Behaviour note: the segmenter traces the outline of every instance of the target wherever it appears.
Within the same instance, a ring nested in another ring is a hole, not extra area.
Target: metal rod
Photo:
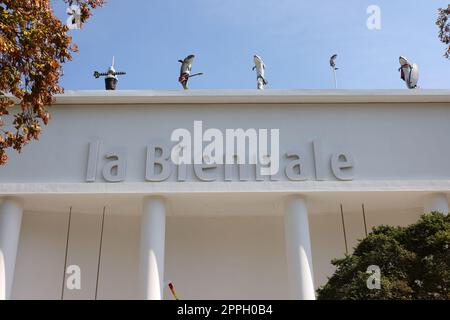
[[[344,217],[343,208],[342,204],[340,204],[341,217],[343,230],[344,238],[346,253],[347,255],[348,253],[348,247],[346,233]]]
[[[363,219],[364,223],[365,233],[366,238],[368,236],[367,227],[366,221],[365,208],[364,204],[362,204]]]
[[[103,238],[104,225],[105,215],[105,211],[106,207],[103,207],[102,222],[101,227],[101,231],[99,249],[99,253],[97,271],[96,281],[95,294],[95,300],[97,300],[98,292],[99,276],[101,261],[102,246]]]
[[[336,68],[333,67],[333,69],[332,67],[333,71],[334,85],[335,89],[337,89],[337,81]]]
[[[64,297],[65,285],[65,280],[67,264],[68,254],[69,239],[70,233],[71,220],[72,212],[72,207],[71,205],[69,212],[68,222],[67,233],[66,241],[65,258],[64,264],[63,277],[61,293],[61,299],[62,301]]]
[[[195,74],[189,75],[189,78],[201,75],[203,75],[203,72],[199,72],[201,73],[197,73]]]

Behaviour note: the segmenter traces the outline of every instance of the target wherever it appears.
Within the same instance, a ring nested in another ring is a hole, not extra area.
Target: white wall
[[[181,298],[190,299],[279,299],[288,298],[284,242],[283,222],[281,217],[244,217],[188,218],[174,218],[168,225],[168,256],[166,262],[167,278],[173,281]]]
[[[161,141],[169,143],[172,131],[177,128],[193,129],[193,120],[203,120],[205,128],[217,128],[223,130],[227,128],[280,128],[280,152],[292,150],[301,151],[309,179],[314,179],[313,159],[311,145],[313,139],[320,138],[323,144],[325,173],[327,180],[336,180],[329,169],[329,158],[332,152],[347,150],[355,157],[355,180],[391,180],[450,179],[450,109],[447,104],[436,104],[417,103],[403,104],[375,103],[371,104],[257,104],[201,105],[160,105],[88,106],[63,105],[52,107],[52,121],[45,129],[39,142],[30,143],[19,156],[11,153],[11,161],[0,169],[0,182],[84,182],[86,171],[88,144],[93,138],[102,140],[100,165],[105,163],[104,154],[111,148],[120,148],[127,153],[127,168],[126,181],[144,181],[145,159],[145,147],[149,142]],[[98,182],[104,182],[98,169]],[[279,176],[286,181],[283,171]],[[175,181],[174,175],[168,180]]]
[[[283,218],[279,216],[175,217],[169,216],[167,221],[166,248],[166,280],[173,281],[180,299],[288,299],[284,241]],[[61,295],[68,211],[59,213],[26,212],[24,216],[13,290],[13,299],[60,299]],[[137,299],[137,278],[140,216],[135,214],[110,214],[106,216],[98,292],[98,299]],[[78,291],[65,290],[64,299],[93,299],[95,294],[101,217],[101,210],[87,214],[73,211],[68,257],[68,264],[79,264],[82,270],[82,289]],[[340,211],[338,205],[335,212],[310,214],[310,221],[315,282],[316,286],[323,284],[334,269],[330,264],[331,259],[343,256],[345,250]],[[416,221],[419,215],[417,211],[376,213],[368,211],[367,217],[368,228],[380,224],[404,225]],[[362,213],[346,211],[345,215],[347,235],[350,249],[356,244],[356,240],[364,236]],[[172,299],[166,289],[165,298]]]

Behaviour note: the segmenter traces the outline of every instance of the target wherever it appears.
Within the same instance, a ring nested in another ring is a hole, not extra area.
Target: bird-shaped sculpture
[[[266,79],[265,78],[265,65],[261,57],[257,55],[254,55],[254,64],[255,64],[252,70],[256,69],[257,81],[257,89],[262,90],[268,83]]]
[[[191,71],[193,60],[194,62],[195,55],[192,54],[187,56],[184,60],[179,60],[177,61],[181,63],[180,74],[178,81],[180,82],[183,88],[183,89],[187,90],[188,88],[188,82],[189,78],[200,75],[204,75],[203,74],[202,72],[190,75]]]

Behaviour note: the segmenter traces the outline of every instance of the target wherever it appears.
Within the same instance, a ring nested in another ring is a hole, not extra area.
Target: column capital
[[[161,205],[166,206],[167,204],[167,198],[161,195],[147,195],[143,197],[142,202],[144,205],[149,202],[156,203],[154,204],[158,203]]]
[[[143,198],[143,200],[158,200],[166,202],[165,201],[167,200],[165,196],[163,195],[158,194],[154,195],[145,195]]]
[[[13,204],[20,206],[22,209],[24,205],[24,202],[22,198],[15,196],[7,195],[5,196],[0,196],[0,205],[2,205],[4,203],[15,203]]]
[[[285,201],[296,200],[302,200],[306,202],[307,200],[307,199],[306,195],[302,194],[290,194],[286,196],[285,197]]]
[[[305,196],[301,194],[290,194],[292,195],[287,195],[284,200],[285,215],[292,211],[293,210],[303,210],[307,211],[307,200]]]

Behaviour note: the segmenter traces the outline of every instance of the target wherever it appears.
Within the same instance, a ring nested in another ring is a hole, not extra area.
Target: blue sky
[[[421,72],[418,86],[429,89],[450,88],[450,61],[443,57],[444,47],[437,38],[438,31],[435,22],[438,8],[447,6],[450,0],[329,0],[313,1],[291,0],[195,0],[186,1],[164,0],[109,0],[104,7],[97,10],[82,30],[69,31],[81,50],[64,67],[65,73],[61,83],[67,90],[82,89],[103,89],[103,80],[92,77],[93,70],[104,71],[109,67],[112,55],[116,56],[116,68],[127,72],[126,76],[120,78],[119,89],[181,89],[177,81],[180,64],[176,61],[191,53],[197,55],[192,72],[205,72],[204,76],[190,79],[190,89],[242,89],[255,88],[255,74],[251,69],[253,65],[252,56],[256,53],[262,57],[267,67],[268,88],[281,89],[331,89],[333,85],[328,59],[334,53],[338,53],[338,75],[339,89],[362,89],[405,88],[398,74],[398,55],[405,55],[410,61],[418,64]],[[368,16],[366,12],[368,5],[378,5],[381,9],[381,30],[369,30],[366,25]],[[66,20],[65,5],[60,0],[53,0],[56,13],[61,19]]]

